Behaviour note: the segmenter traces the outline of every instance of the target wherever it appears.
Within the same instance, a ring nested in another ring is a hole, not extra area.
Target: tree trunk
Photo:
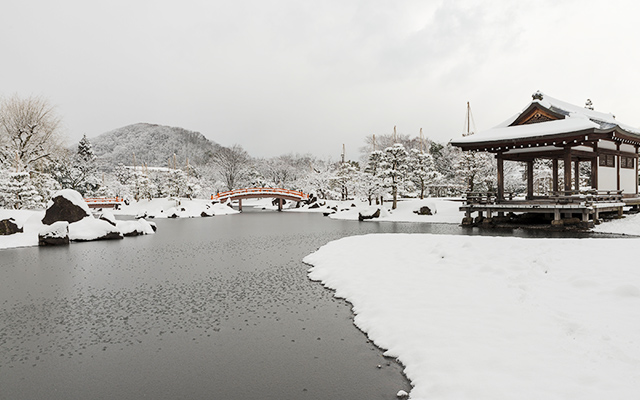
[[[397,207],[397,187],[395,186],[394,185],[392,193],[393,195],[393,201],[392,208],[394,211]]]

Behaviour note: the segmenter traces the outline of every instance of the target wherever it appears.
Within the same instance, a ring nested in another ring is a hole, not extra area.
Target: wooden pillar
[[[598,158],[596,157],[597,158],[592,158],[591,163],[591,188],[597,190],[598,188]]]
[[[595,155],[596,156],[592,159],[591,168],[591,186],[592,188],[597,190],[598,188],[598,171],[599,167],[598,146],[598,142],[593,143],[593,151]]]
[[[569,147],[565,148],[564,157],[564,191],[570,192],[571,190],[571,149],[572,148]]]
[[[580,188],[579,175],[580,177],[580,172],[579,167],[580,169],[580,163],[578,159],[576,159],[574,166],[574,173],[575,183],[574,183],[576,192],[577,190],[578,192]]]
[[[615,158],[616,165],[617,183],[617,190],[619,190],[621,189],[620,180],[620,153],[619,155],[620,149],[620,143],[617,143],[616,146],[618,153]]]
[[[559,190],[558,163],[558,159],[553,159],[552,162],[552,170],[553,188],[553,192],[558,192]]]
[[[498,201],[500,201],[504,200],[504,179],[503,162],[502,155],[500,154],[496,154],[497,164],[497,193]]]
[[[534,179],[533,170],[533,160],[529,160],[526,165],[527,173],[527,199],[533,199],[534,192],[533,183]]]
[[[636,145],[636,156],[633,160],[634,164],[635,162],[636,170],[636,194],[638,194],[638,145]]]
[[[239,199],[238,202],[238,208],[241,213],[242,210],[242,199]]]
[[[282,211],[283,204],[283,200],[282,198],[278,198],[278,211]]]

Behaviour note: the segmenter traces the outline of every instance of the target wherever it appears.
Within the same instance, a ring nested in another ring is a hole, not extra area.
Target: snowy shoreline
[[[146,215],[152,218],[168,218],[173,214],[180,218],[186,218],[201,217],[204,211],[210,216],[233,214],[239,213],[227,206],[219,204],[213,205],[207,200],[173,199],[162,198],[164,199],[144,200],[123,206],[120,210],[105,209],[105,213],[121,216],[129,216]],[[13,218],[18,226],[22,227],[25,232],[8,235],[0,235],[0,250],[5,249],[38,246],[38,233],[47,227],[41,222],[45,214],[45,210],[16,210],[0,209],[0,220]],[[105,229],[112,226],[104,221],[92,218],[86,218],[86,221],[79,221],[69,225],[71,232],[70,237],[71,241],[80,241],[91,240],[106,233]],[[135,230],[151,233],[150,222],[140,223],[136,225],[131,221],[112,221],[118,225],[113,228],[125,235]],[[97,215],[101,212],[93,211]]]
[[[213,216],[236,214],[240,212],[222,204],[214,204],[208,199],[184,199],[161,198],[150,200],[141,200],[124,206],[119,210],[112,210],[115,216],[137,216],[146,215],[151,218],[167,218],[173,213],[179,218],[192,218],[201,217],[203,212]],[[408,222],[450,224],[460,224],[463,215],[458,209],[460,205],[460,199],[444,198],[425,198],[424,200],[416,199],[405,199],[398,202],[397,210],[390,210],[391,204],[386,202],[383,207],[389,211],[372,221],[381,222]],[[0,219],[13,218],[20,226],[24,226],[26,232],[10,235],[0,236],[0,250],[9,248],[38,246],[37,234],[42,225],[40,221],[44,215],[44,210],[16,210],[0,209]],[[357,221],[359,212],[371,209],[367,202],[354,200],[348,201],[329,201],[322,201],[323,206],[316,208],[305,206],[296,209],[294,203],[286,204],[284,212],[299,212],[332,213],[327,217],[332,219]],[[640,235],[640,213],[617,220],[604,223],[595,227],[591,232],[598,233],[611,233],[621,235]],[[243,206],[277,211],[277,207],[271,203],[272,199],[245,200]],[[433,215],[419,215],[413,212],[426,205],[433,211]]]
[[[353,305],[354,323],[389,356],[398,358],[415,388],[411,392],[412,399],[525,399],[560,398],[599,399],[604,398],[633,399],[640,389],[640,322],[634,316],[640,301],[640,273],[635,266],[634,248],[640,239],[535,239],[415,234],[375,234],[345,238],[329,243],[305,258],[304,262],[310,265],[309,278],[320,282]],[[614,253],[619,263],[611,264]]]

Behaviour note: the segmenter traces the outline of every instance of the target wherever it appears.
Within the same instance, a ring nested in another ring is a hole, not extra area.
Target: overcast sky
[[[640,3],[635,0],[439,1],[264,0],[246,1],[151,1],[23,0],[4,3],[0,15],[0,95],[43,96],[56,105],[71,145],[85,134],[90,138],[119,127],[138,122],[177,126],[203,133],[208,138],[223,145],[241,144],[252,156],[267,157],[288,153],[308,153],[337,160],[345,143],[348,158],[357,159],[366,136],[392,133],[394,124],[400,133],[417,136],[421,127],[428,138],[444,142],[461,135],[469,100],[478,130],[489,129],[526,107],[536,90],[580,106],[590,97],[596,110],[614,113],[620,121],[640,128]]]

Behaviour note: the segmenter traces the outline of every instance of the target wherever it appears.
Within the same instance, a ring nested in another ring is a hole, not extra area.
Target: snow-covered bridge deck
[[[113,198],[86,198],[84,199],[87,204],[90,208],[117,208],[123,203],[123,199],[119,197]]]
[[[245,188],[219,193],[213,196],[212,195],[212,200],[218,200],[222,203],[238,200],[239,202],[239,209],[242,210],[242,199],[251,198],[261,198],[272,197],[280,200],[278,204],[278,209],[282,210],[282,200],[288,200],[298,202],[308,200],[309,196],[303,192],[278,188]]]

